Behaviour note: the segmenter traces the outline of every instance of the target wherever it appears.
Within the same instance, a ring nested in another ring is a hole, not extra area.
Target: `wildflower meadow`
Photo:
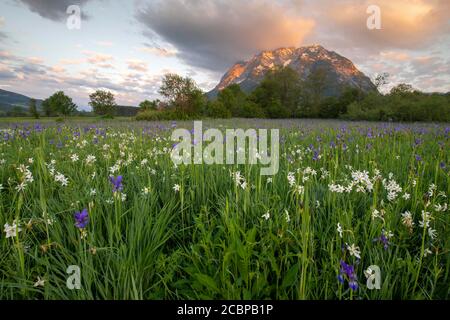
[[[113,120],[100,122],[69,121],[65,123],[39,122],[2,123],[0,133],[0,299],[333,299],[348,300],[371,299],[448,299],[450,295],[450,213],[448,208],[450,191],[450,127],[445,124],[411,124],[351,122],[319,120],[249,120],[230,119],[204,121],[205,128],[276,128],[280,130],[279,170],[275,175],[260,175],[260,164],[174,164],[170,155],[174,145],[170,134],[177,128],[192,128],[193,122],[137,122]]]

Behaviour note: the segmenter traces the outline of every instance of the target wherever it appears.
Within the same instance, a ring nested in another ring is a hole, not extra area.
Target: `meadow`
[[[450,216],[448,207],[450,191],[450,126],[444,123],[438,124],[348,122],[329,120],[268,120],[236,119],[203,121],[206,128],[280,128],[280,169],[275,176],[260,176],[259,165],[174,165],[169,157],[173,144],[169,136],[174,128],[192,128],[192,122],[136,122],[127,119],[102,122],[78,119],[59,124],[49,121],[0,121],[0,299],[368,299],[448,299],[450,295]],[[69,266],[80,266],[80,289],[69,289],[67,283]],[[366,287],[367,279],[372,273],[371,266],[378,266],[381,273],[379,290]]]

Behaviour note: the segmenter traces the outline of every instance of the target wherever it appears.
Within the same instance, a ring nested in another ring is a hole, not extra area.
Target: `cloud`
[[[177,51],[173,49],[167,49],[158,47],[154,47],[147,46],[137,49],[142,52],[147,53],[158,56],[165,57],[171,57],[176,55],[177,53]]]
[[[435,44],[441,38],[447,36],[450,29],[449,19],[450,1],[444,0],[367,0],[363,1],[349,0],[333,2],[316,1],[308,7],[321,22],[320,26],[312,36],[337,47],[344,47],[348,46],[363,48],[367,51],[385,51],[391,49],[416,49]],[[381,16],[381,29],[368,30],[366,23],[369,15],[366,11],[369,5],[379,5]]]
[[[410,59],[410,55],[404,52],[390,51],[382,51],[381,53],[380,51],[380,56],[385,59],[389,60],[398,61],[406,61]]]
[[[60,62],[61,65],[76,65],[81,64],[85,61],[82,59],[61,59]]]
[[[143,72],[147,72],[148,68],[148,64],[146,62],[139,60],[131,59],[127,61],[128,68],[135,71]]]
[[[15,79],[16,77],[15,73],[5,66],[0,65],[0,79],[2,80],[6,80]]]
[[[416,75],[427,75],[431,73],[437,77],[441,75],[446,75],[450,74],[450,60],[445,61],[445,60],[439,57],[435,56],[421,56],[413,59],[410,63],[411,66]]]
[[[68,15],[66,12],[67,8],[72,5],[77,5],[82,6],[92,0],[16,0],[27,6],[29,10],[40,15],[42,17],[50,20],[57,21],[63,21],[67,19]],[[87,20],[88,16],[82,11],[82,18]]]
[[[79,106],[88,109],[88,95],[99,88],[113,91],[119,104],[136,105],[141,101],[158,97],[158,88],[162,78],[162,74],[149,74],[142,72],[121,72],[115,68],[108,70],[102,68],[105,61],[109,61],[105,55],[89,52],[88,57],[102,58],[94,60],[99,64],[91,64],[86,68],[70,73],[66,71],[61,63],[51,66],[45,65],[41,58],[17,56],[8,51],[0,50],[0,78],[1,86],[10,88],[14,91],[38,98],[45,98],[57,91],[62,90],[69,94]],[[137,68],[146,63],[139,60],[129,60],[128,62]],[[81,63],[88,62],[84,58]],[[68,60],[64,62],[80,62]]]
[[[50,67],[50,71],[58,74],[64,74],[66,73],[66,69],[61,66],[57,65]]]
[[[20,73],[24,76],[27,77],[35,75],[44,75],[47,73],[46,68],[40,65],[30,64],[24,64],[19,67],[15,68],[15,72]]]
[[[91,51],[83,51],[83,52],[87,57],[86,61],[91,64],[95,65],[102,68],[114,68],[114,67],[110,62],[114,61],[114,57],[111,55],[99,53]]]
[[[162,1],[155,1],[137,10],[136,18],[145,26],[144,35],[153,40],[158,37],[176,47],[179,52],[178,56],[190,65],[217,71],[222,71],[238,60],[247,59],[258,51],[286,46],[299,46],[302,42],[306,35],[310,33],[314,26],[313,20],[300,17],[289,13],[283,6],[269,1],[257,0],[240,1],[236,0],[222,0],[214,1],[200,0],[196,1],[174,0],[166,0]]]
[[[392,53],[387,54],[382,52],[381,54],[368,56],[366,64],[363,64],[361,69],[368,74],[372,75],[385,72],[389,73],[389,83],[382,91],[387,92],[394,86],[400,83],[407,83],[420,90],[425,91],[437,91],[446,92],[450,90],[450,77],[447,76],[450,74],[450,59],[433,54],[428,55],[406,54],[408,58],[404,60],[403,54],[399,55]]]
[[[27,58],[30,63],[33,64],[43,64],[44,62],[45,61],[41,58],[37,57],[30,57],[28,58]]]

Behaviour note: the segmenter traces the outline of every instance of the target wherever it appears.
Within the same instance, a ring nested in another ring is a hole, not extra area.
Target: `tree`
[[[386,73],[382,73],[375,76],[374,83],[378,91],[384,86],[388,84],[388,80],[390,75],[389,74],[389,73],[384,72]]]
[[[327,71],[323,68],[319,67],[312,71],[311,72],[304,83],[304,86],[306,90],[306,95],[305,99],[309,105],[310,109],[310,114],[307,116],[312,116],[314,117],[319,115],[320,111],[320,107],[322,100],[324,97],[325,90],[327,83]]]
[[[153,101],[145,100],[139,104],[140,112],[148,111],[150,110],[155,111],[157,110],[161,100],[157,99]]]
[[[244,111],[243,108],[246,103],[247,95],[243,92],[238,84],[233,84],[221,90],[218,94],[217,100],[223,107],[231,112],[232,116],[237,117],[244,117]]]
[[[71,98],[65,95],[63,91],[58,91],[44,101],[42,105],[45,115],[48,116],[59,115],[68,116],[77,110],[77,106],[73,102]]]
[[[182,113],[189,114],[195,114],[199,112],[204,104],[203,92],[200,90],[192,79],[188,77],[182,77],[176,74],[166,74],[163,79],[159,92],[162,96],[166,98],[169,108],[173,108]]]
[[[213,101],[208,101],[204,114],[209,117],[214,118],[230,118],[232,115],[229,109],[226,108],[221,101],[217,100]]]
[[[54,111],[52,109],[52,105],[50,103],[49,99],[47,99],[43,101],[42,106],[43,111],[45,116],[48,117],[54,115]]]
[[[115,111],[117,106],[115,100],[114,96],[111,92],[102,90],[98,90],[93,93],[89,95],[90,100],[89,104],[93,109],[94,113],[101,116],[114,116]]]
[[[7,116],[16,117],[22,117],[27,116],[26,110],[20,106],[13,106],[13,108],[9,111],[7,112]]]
[[[409,84],[401,83],[391,89],[390,92],[391,95],[404,95],[410,93],[412,93],[414,90],[412,86]]]
[[[37,110],[36,104],[36,100],[32,98],[29,102],[29,112],[33,118],[34,117],[35,119],[39,119],[39,114]]]
[[[287,67],[273,70],[269,72],[257,88],[253,92],[250,99],[264,109],[268,117],[275,118],[283,118],[292,116],[298,113],[298,107],[300,102],[301,90],[301,84],[299,76],[293,69]]]

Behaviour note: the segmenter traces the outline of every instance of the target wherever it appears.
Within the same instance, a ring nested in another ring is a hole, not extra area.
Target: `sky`
[[[348,58],[370,78],[384,72],[391,74],[386,90],[399,83],[408,83],[418,90],[445,92],[450,91],[450,0],[444,0],[271,0],[77,0],[0,0],[0,88],[43,100],[60,89],[70,96],[81,109],[88,109],[89,94],[99,89],[112,91],[120,105],[138,105],[142,100],[159,98],[158,91],[163,75],[170,72],[193,78],[203,90],[208,91],[215,87],[224,73],[236,62],[246,60],[263,50],[270,50],[282,47],[319,44]],[[372,13],[366,10],[371,4],[380,7],[381,29],[369,29],[366,24]],[[68,28],[72,12],[67,13],[67,8],[73,4],[80,7],[80,29]]]

